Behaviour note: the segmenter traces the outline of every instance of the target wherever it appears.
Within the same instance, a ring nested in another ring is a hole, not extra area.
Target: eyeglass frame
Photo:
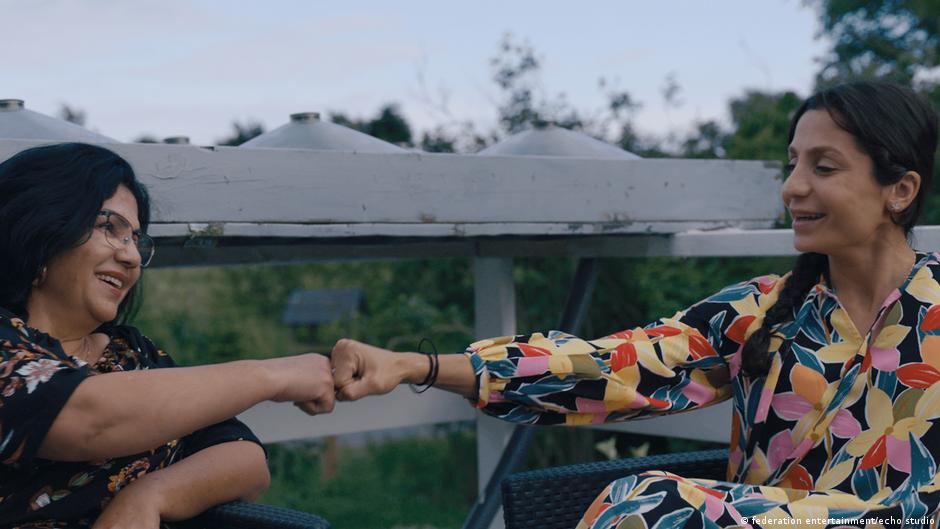
[[[128,227],[131,228],[131,235],[122,239],[113,234],[109,235],[109,229],[104,230],[105,238],[109,245],[116,250],[127,248],[129,243],[133,240],[134,246],[141,258],[141,268],[145,268],[150,264],[155,253],[155,241],[150,236],[139,229],[133,229],[133,226],[127,218],[120,214],[111,210],[103,209],[98,212],[96,216],[103,216],[107,219],[107,223],[112,224],[111,218],[116,217]],[[145,257],[141,249],[141,241],[149,241],[149,255]],[[105,228],[104,224],[101,224],[96,220],[95,228]],[[112,237],[117,239],[116,243],[112,241]]]

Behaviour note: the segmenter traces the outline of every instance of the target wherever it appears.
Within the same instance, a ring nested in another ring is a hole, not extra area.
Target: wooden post
[[[474,258],[475,322],[475,331],[477,338],[496,336],[513,335],[516,331],[516,316],[514,283],[512,270],[513,262],[511,258],[480,258]],[[477,419],[477,445],[479,493],[483,493],[485,486],[499,459],[503,449],[513,430],[514,425],[480,414]],[[491,529],[501,529],[504,525],[501,508],[492,522]]]

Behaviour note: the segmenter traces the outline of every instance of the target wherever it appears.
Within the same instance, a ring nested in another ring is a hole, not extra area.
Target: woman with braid
[[[389,392],[398,382],[430,383],[466,396],[487,414],[520,423],[573,425],[625,420],[690,410],[733,399],[729,462],[724,482],[656,472],[626,477],[609,484],[585,513],[577,528],[665,528],[764,527],[788,524],[821,527],[851,526],[873,521],[884,526],[935,526],[940,502],[940,342],[940,255],[912,250],[908,237],[926,202],[937,143],[937,117],[929,104],[910,90],[889,84],[859,82],[830,88],[807,99],[794,115],[789,132],[788,174],[781,196],[793,219],[794,245],[801,253],[790,274],[764,276],[730,286],[670,318],[589,341],[557,331],[483,340],[472,344],[463,355],[444,355],[437,363],[417,353],[394,353],[345,339],[333,351],[334,383],[342,400]]]

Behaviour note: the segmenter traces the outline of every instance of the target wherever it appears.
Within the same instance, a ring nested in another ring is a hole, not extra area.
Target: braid
[[[809,291],[818,281],[820,274],[824,273],[828,264],[827,256],[817,253],[803,253],[797,259],[793,270],[782,290],[777,301],[767,312],[760,328],[750,335],[743,346],[741,363],[743,371],[750,376],[765,376],[769,370],[772,357],[769,353],[770,341],[772,335],[771,328],[792,318],[793,308],[805,298]]]

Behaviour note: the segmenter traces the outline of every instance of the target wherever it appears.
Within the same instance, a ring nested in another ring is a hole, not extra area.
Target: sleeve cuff
[[[477,408],[485,408],[489,401],[490,387],[489,374],[485,366],[485,362],[476,351],[469,350],[464,353],[469,359],[475,374],[475,389],[476,399],[470,399],[473,406]]]

